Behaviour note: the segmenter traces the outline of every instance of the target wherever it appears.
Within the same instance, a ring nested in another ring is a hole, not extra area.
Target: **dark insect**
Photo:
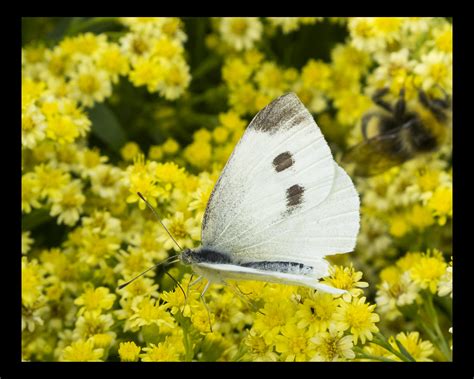
[[[354,175],[365,177],[376,175],[405,162],[420,154],[431,152],[437,150],[447,134],[447,125],[450,118],[451,101],[449,95],[444,91],[444,98],[435,99],[431,98],[422,90],[418,90],[418,100],[408,106],[404,96],[404,90],[400,90],[400,97],[393,105],[384,100],[384,96],[388,93],[389,88],[384,88],[375,92],[372,98],[374,102],[379,108],[364,115],[361,121],[361,127],[364,140],[360,143],[350,148],[341,159],[345,163],[356,163]]]

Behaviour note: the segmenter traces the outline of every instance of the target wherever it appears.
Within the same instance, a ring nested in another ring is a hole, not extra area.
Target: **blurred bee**
[[[388,93],[389,88],[384,88],[375,92],[372,99],[379,108],[364,115],[361,121],[361,127],[364,140],[360,143],[350,148],[342,158],[343,162],[356,164],[354,175],[366,177],[379,174],[395,166],[402,164],[420,154],[436,151],[445,139],[449,130],[451,102],[448,94],[443,90],[444,98],[431,98],[422,90],[418,90],[418,99],[408,104],[404,97],[404,88],[400,92],[400,97],[393,105],[384,100],[384,96]]]

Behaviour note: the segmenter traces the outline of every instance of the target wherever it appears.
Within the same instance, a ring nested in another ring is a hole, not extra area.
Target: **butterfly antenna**
[[[185,292],[181,285],[172,275],[165,271],[164,273],[167,275],[178,285],[182,292],[185,298],[186,300],[187,298],[186,294]]]
[[[119,290],[125,287],[137,279],[145,274],[151,270],[156,268],[164,264],[170,264],[175,263],[179,261],[175,256],[171,256],[166,259],[155,265],[147,269],[141,273],[125,283],[121,284],[118,288]],[[171,260],[174,259],[176,260]]]
[[[145,203],[153,213],[157,219],[163,227],[173,241],[178,247],[181,251],[183,250],[164,224],[161,220],[155,209],[153,207],[143,196],[140,192],[137,192],[138,195]]]

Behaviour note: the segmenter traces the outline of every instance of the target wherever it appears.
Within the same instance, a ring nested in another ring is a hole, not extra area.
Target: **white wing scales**
[[[263,271],[241,266],[226,264],[212,264],[200,263],[199,266],[200,274],[212,279],[217,282],[222,282],[228,279],[233,279],[262,280],[267,282],[282,283],[290,285],[301,285],[306,286],[329,293],[336,294],[345,294],[347,291],[336,288],[317,282],[312,277],[308,277],[287,273]]]
[[[215,243],[224,241],[236,233],[241,226],[250,226],[266,217],[252,218],[254,212],[264,210],[277,214],[285,211],[286,197],[285,191],[299,180],[301,184],[306,181],[309,188],[315,186],[319,190],[314,195],[313,202],[321,202],[329,194],[334,176],[333,159],[329,148],[311,115],[293,93],[279,98],[260,111],[251,122],[244,135],[235,148],[220,177],[213,191],[203,220],[202,239],[203,246],[210,246]],[[277,173],[273,165],[274,158],[287,151],[294,155],[294,164],[287,169]],[[306,169],[314,168],[312,175],[308,175]],[[280,210],[275,209],[275,205],[280,205]]]
[[[313,118],[295,94],[287,94],[275,100],[256,115],[230,157],[212,193],[204,216],[202,232],[202,243],[204,247],[227,254],[240,263],[262,261],[289,261],[312,265],[319,268],[318,277],[327,273],[327,265],[324,259],[325,255],[348,252],[354,248],[359,226],[359,198],[350,178],[334,161],[329,147]]]

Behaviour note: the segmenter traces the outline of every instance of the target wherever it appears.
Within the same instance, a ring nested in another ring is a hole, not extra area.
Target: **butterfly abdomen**
[[[311,274],[313,271],[313,267],[299,262],[279,261],[268,261],[248,262],[242,263],[233,261],[227,254],[206,248],[201,248],[194,251],[190,251],[188,255],[192,263],[228,264],[238,265],[244,267],[253,268],[258,270],[287,273],[296,274]]]
[[[252,262],[242,263],[241,266],[252,268],[265,271],[280,272],[295,274],[311,274],[313,271],[313,267],[296,262],[274,261],[262,261],[260,262]]]

